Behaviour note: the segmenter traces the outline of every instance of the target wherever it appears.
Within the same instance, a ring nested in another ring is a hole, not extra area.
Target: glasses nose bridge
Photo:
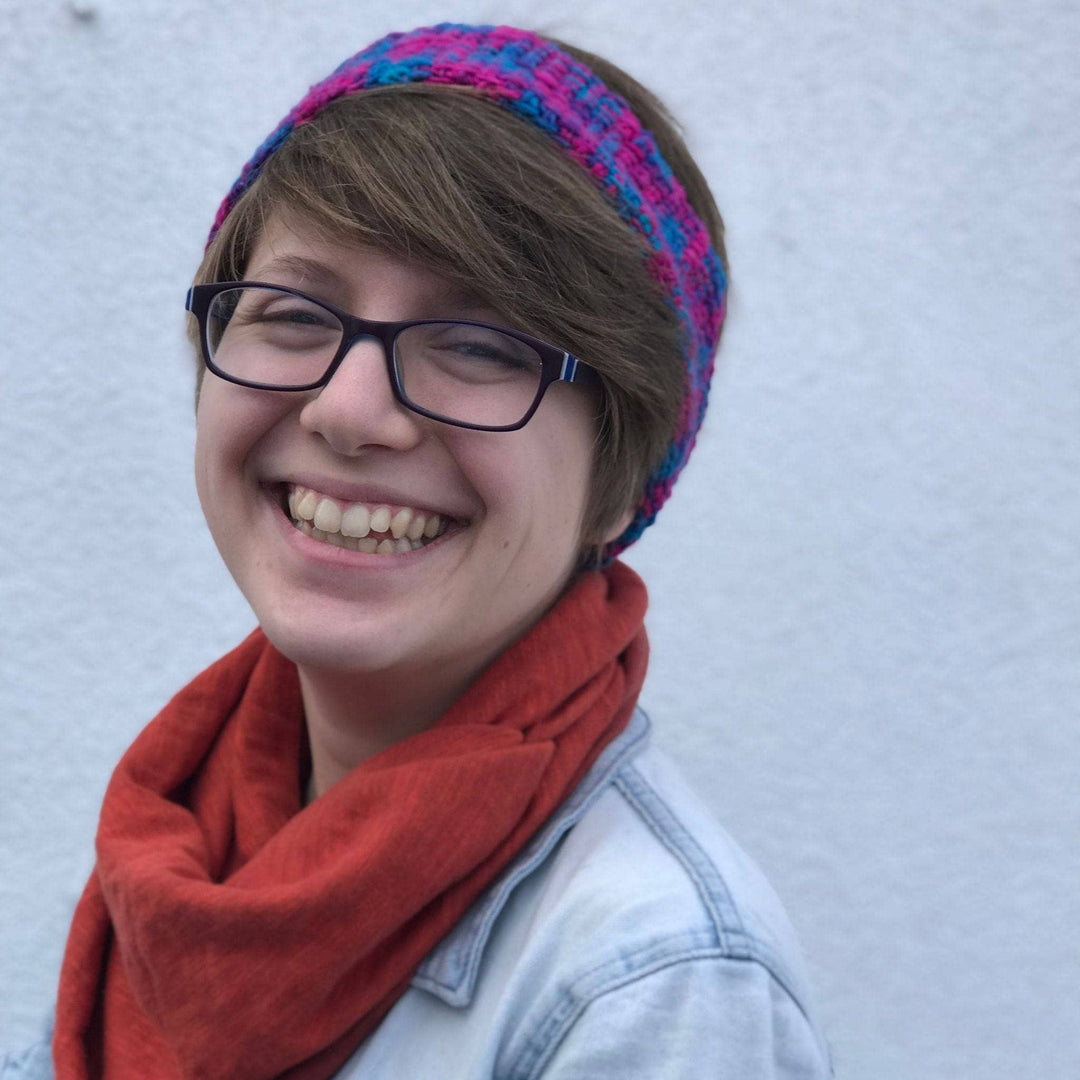
[[[374,338],[382,344],[384,355],[388,361],[392,357],[393,347],[393,341],[400,324],[393,322],[387,322],[365,319],[352,316],[344,327],[343,331],[342,354],[347,353],[361,340],[365,338]]]
[[[392,389],[396,391],[393,367],[393,342],[399,324],[364,319],[350,315],[347,321],[343,321],[342,340],[336,357],[325,377],[324,386],[330,381],[354,347],[364,339],[370,338],[379,342],[382,347],[385,371]]]

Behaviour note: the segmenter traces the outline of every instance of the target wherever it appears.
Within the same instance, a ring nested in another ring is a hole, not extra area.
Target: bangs
[[[232,272],[239,274],[268,216],[285,212],[328,241],[369,245],[423,262],[480,298],[516,325],[588,360],[614,331],[617,339],[642,321],[643,313],[626,304],[626,267],[647,278],[644,243],[621,221],[586,174],[540,131],[469,89],[410,85],[365,92],[333,101],[314,120],[293,130],[226,221],[236,218]],[[621,268],[624,288],[612,280],[615,267]]]

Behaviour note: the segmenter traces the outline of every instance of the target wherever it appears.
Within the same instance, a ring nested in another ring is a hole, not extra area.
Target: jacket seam
[[[800,1004],[767,966],[754,957],[732,956],[718,946],[687,948],[681,952],[658,956],[629,971],[623,968],[624,961],[610,961],[582,975],[563,993],[521,1051],[513,1065],[499,1080],[537,1080],[558,1048],[587,1009],[602,998],[670,967],[706,960],[715,960],[754,964],[764,970],[769,979],[778,985],[804,1015]],[[605,968],[618,965],[619,971],[586,993],[579,993],[580,984],[594,977]],[[648,951],[655,951],[655,944]]]
[[[807,1010],[801,997],[795,990],[786,965],[774,950],[765,942],[747,932],[720,870],[692,836],[656,789],[649,783],[632,762],[628,762],[614,779],[614,784],[640,815],[658,839],[680,863],[691,878],[713,922],[713,928],[728,959],[758,962],[793,1003],[813,1031],[817,1029]],[[725,927],[723,918],[711,894],[713,888],[719,894],[731,916],[731,925]],[[740,938],[741,947],[734,947],[732,936]]]
[[[614,784],[662,844],[682,866],[693,883],[708,914],[719,945],[731,956],[753,959],[754,953],[737,908],[719,869],[704,851],[666,802],[631,763],[627,763],[614,779]],[[747,945],[737,949],[731,939],[736,935]]]

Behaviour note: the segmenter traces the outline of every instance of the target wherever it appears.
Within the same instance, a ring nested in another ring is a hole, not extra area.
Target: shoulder
[[[759,963],[797,1000],[810,998],[798,940],[780,900],[756,864],[731,837],[692,790],[669,758],[650,746],[619,769],[604,797],[566,840],[570,857],[578,845],[588,849],[589,876],[597,870],[634,927],[654,926],[656,932],[684,936],[722,957]]]
[[[522,1026],[531,1033],[506,1076],[556,1076],[623,1075],[691,1077],[708,1067],[748,1077],[828,1076],[827,1049],[815,1024],[798,942],[785,911],[759,869],[717,823],[666,758],[648,748],[619,769],[602,796],[565,839],[559,851],[521,899],[527,903],[532,1021]]]
[[[798,944],[782,905],[758,869],[718,824],[663,755],[645,745],[643,717],[636,735],[630,731],[505,877],[423,964],[408,992],[341,1075],[398,1075],[543,1080],[606,1076],[664,1078],[737,1075],[743,1080],[829,1076],[828,1053],[813,1015]]]

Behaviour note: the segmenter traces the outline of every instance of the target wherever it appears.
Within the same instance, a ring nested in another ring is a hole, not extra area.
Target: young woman
[[[610,63],[516,29],[445,26],[385,38],[353,57],[307,95],[257,151],[222,205],[187,305],[200,359],[195,472],[202,506],[220,552],[258,617],[259,629],[169,703],[122,759],[103,801],[96,868],[75,914],[63,966],[52,1045],[8,1062],[13,1075],[70,1078],[580,1077],[825,1076],[830,1070],[789,925],[769,886],[648,745],[648,721],[634,705],[646,671],[645,586],[614,557],[650,524],[688,456],[701,420],[725,304],[722,225],[704,181],[658,102]]]

